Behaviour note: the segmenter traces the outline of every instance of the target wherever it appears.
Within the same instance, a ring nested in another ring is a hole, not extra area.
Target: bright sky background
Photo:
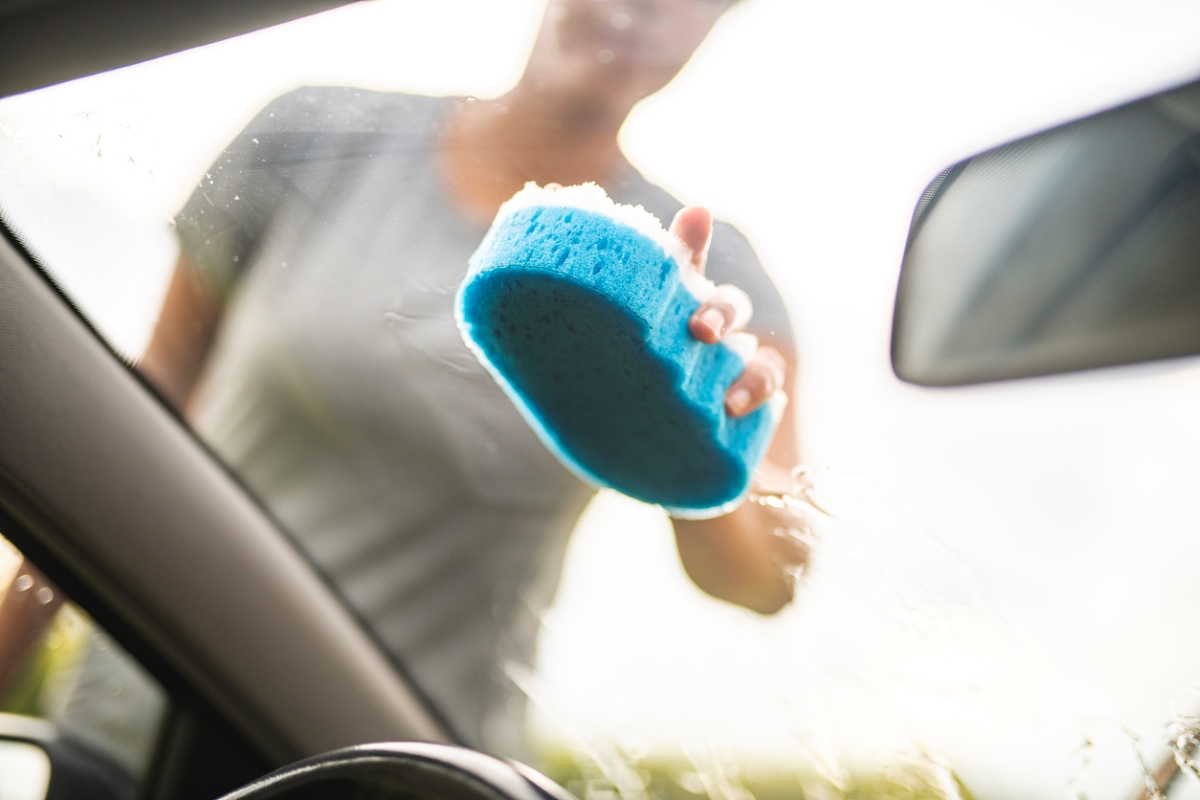
[[[979,798],[1067,798],[1085,735],[1093,740],[1090,800],[1128,797],[1138,778],[1126,727],[1141,734],[1147,758],[1157,760],[1174,693],[1200,684],[1200,640],[1190,626],[1200,608],[1200,521],[1192,507],[1200,477],[1200,363],[1195,359],[969,389],[925,390],[898,383],[887,362],[893,292],[911,210],[924,184],[948,163],[1003,141],[1200,75],[1200,4],[1175,0],[925,0],[910,3],[741,0],[674,84],[636,109],[621,136],[627,155],[645,174],[687,202],[703,202],[748,234],[792,306],[805,372],[798,399],[806,461],[834,470],[821,484],[838,518],[826,527],[797,605],[770,620],[706,599],[683,577],[661,512],[603,494],[582,522],[568,557],[562,591],[547,623],[538,675],[523,677],[544,708],[535,725],[541,737],[687,753],[703,762],[730,755],[782,764],[869,762],[922,748],[953,765]],[[304,82],[423,92],[495,95],[516,80],[540,16],[540,0],[377,0],[239,39],[0,103],[0,205],[119,350],[135,356],[144,346],[175,250],[167,222],[224,144],[272,97]],[[78,219],[75,236],[61,236],[63,215]]]

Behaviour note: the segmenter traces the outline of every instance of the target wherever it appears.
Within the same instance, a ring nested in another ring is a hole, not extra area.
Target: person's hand
[[[683,567],[698,587],[711,595],[765,614],[776,613],[793,599],[797,577],[803,572],[809,557],[809,529],[782,498],[791,484],[791,465],[795,463],[794,434],[789,414],[784,415],[767,458],[758,466],[750,499],[724,516],[701,520],[673,519],[677,546]],[[725,408],[730,417],[746,416],[783,390],[788,374],[788,361],[776,348],[760,344],[742,372],[725,393]],[[744,328],[752,316],[752,304],[746,294],[734,286],[722,285],[690,316],[688,330],[700,342],[711,345]],[[691,252],[690,267],[703,276],[713,227],[711,213],[703,207],[686,207],[676,215],[669,229]]]
[[[784,387],[786,364],[784,357],[773,347],[760,345],[747,364],[743,373],[728,389],[725,396],[725,410],[731,417],[738,417],[751,413]],[[737,287],[728,284],[718,286],[715,293],[701,304],[689,321],[688,331],[696,339],[706,344],[719,342],[730,333],[742,330],[750,320],[753,310],[749,297]],[[713,224],[712,214],[702,206],[691,206],[680,209],[668,229],[691,251],[690,266],[703,276],[705,270]]]

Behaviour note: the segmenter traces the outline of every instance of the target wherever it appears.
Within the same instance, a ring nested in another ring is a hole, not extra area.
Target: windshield
[[[1126,798],[1200,792],[1190,761],[1200,703],[1200,645],[1185,632],[1200,599],[1192,574],[1200,542],[1190,499],[1200,475],[1200,361],[1189,359],[942,392],[901,384],[887,362],[892,303],[908,225],[924,186],[949,163],[1017,136],[1196,77],[1199,9],[1160,0],[1133,10],[1087,4],[792,4],[770,0],[579,0],[421,3],[373,0],[169,57],[0,101],[0,217],[106,340],[228,464],[332,582],[463,743],[538,764],[583,799],[790,797]],[[729,419],[770,418],[759,476],[744,504],[699,521],[594,485],[595,474],[571,461],[463,340],[454,302],[500,205],[525,185],[598,183],[616,203],[645,207],[687,247],[677,265],[744,291],[725,295],[712,329],[679,323],[701,347],[739,327],[756,336],[744,363],[761,367],[744,408],[733,390],[714,401]]]

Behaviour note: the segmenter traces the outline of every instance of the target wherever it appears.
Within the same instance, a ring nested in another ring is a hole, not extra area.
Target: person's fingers
[[[707,208],[700,206],[689,206],[680,210],[675,216],[669,228],[669,232],[676,236],[689,248],[691,255],[691,264],[699,274],[704,275],[712,231],[713,221],[711,213]]]
[[[746,293],[734,286],[726,284],[716,287],[715,293],[698,308],[689,319],[688,328],[690,334],[696,339],[706,344],[712,344],[718,342],[728,333],[741,330],[747,325],[753,314],[752,302]]]
[[[725,410],[732,417],[743,416],[755,410],[784,385],[786,371],[786,363],[782,355],[774,348],[767,346],[761,346],[747,365],[741,376],[730,386],[725,395]]]

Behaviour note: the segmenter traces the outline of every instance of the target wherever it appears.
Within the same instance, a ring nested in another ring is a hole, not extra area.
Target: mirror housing
[[[52,762],[45,745],[54,738],[54,726],[42,720],[14,714],[0,713],[0,797],[4,800],[46,800],[50,789]]]
[[[55,725],[43,719],[8,713],[0,713],[0,800],[124,800],[130,800],[138,795],[138,785],[120,766],[94,747],[79,739],[61,736]]]
[[[0,737],[0,798],[7,800],[45,800],[49,789],[51,773],[51,764],[49,756],[44,749],[35,743]]]
[[[226,796],[221,800],[321,800],[325,798],[350,797],[360,800],[382,800],[401,796],[409,800],[576,800],[569,793],[530,768],[460,747],[426,743],[380,743],[343,749],[298,762],[268,775]]]
[[[920,198],[910,228],[897,295],[892,336],[892,363],[897,376],[906,381],[929,386],[961,385],[1103,367],[1200,353],[1200,85],[1199,81],[1039,133],[959,162],[936,177]]]

